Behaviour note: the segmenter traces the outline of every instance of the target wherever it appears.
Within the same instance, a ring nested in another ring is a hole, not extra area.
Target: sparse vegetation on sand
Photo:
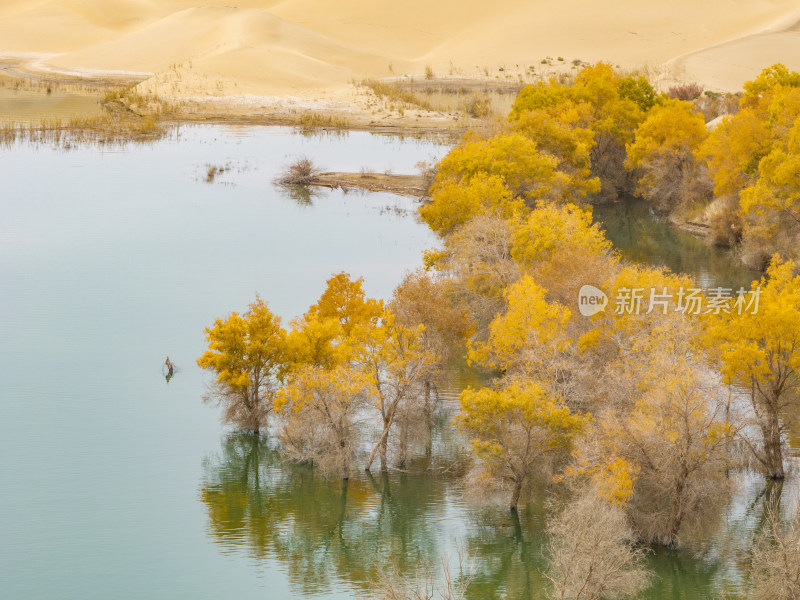
[[[368,88],[392,110],[396,110],[402,115],[404,111],[414,109],[442,113],[457,113],[477,119],[505,114],[509,111],[514,98],[523,85],[520,81],[500,81],[481,79],[427,77],[423,79],[410,79],[390,81],[369,79],[361,81],[360,86]]]
[[[375,79],[366,79],[361,81],[361,86],[371,89],[375,95],[384,100],[407,108],[414,107],[424,110],[433,110],[432,106],[412,92],[404,89],[396,82],[388,82]]]

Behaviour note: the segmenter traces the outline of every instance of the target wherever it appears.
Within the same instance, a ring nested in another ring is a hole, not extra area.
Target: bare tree
[[[441,558],[440,573],[438,577],[428,569],[422,578],[412,586],[406,585],[395,572],[390,572],[383,577],[380,596],[381,600],[464,600],[475,573],[475,564],[459,544],[456,548],[457,569],[458,573],[454,575],[451,563],[451,555],[447,553]]]
[[[424,373],[425,378],[421,383],[422,389],[415,402],[407,403],[395,418],[399,429],[397,455],[397,466],[405,465],[411,445],[420,442],[426,443],[426,452],[430,452],[431,447],[433,420],[438,398],[435,379],[439,372],[465,353],[467,340],[472,332],[471,316],[466,307],[458,303],[453,289],[454,283],[445,278],[436,278],[422,269],[407,274],[394,291],[389,307],[399,324],[408,328],[424,326],[421,337],[421,345],[438,358],[435,364]]]
[[[645,551],[634,545],[635,535],[627,522],[623,508],[600,499],[591,491],[584,490],[575,497],[548,526],[550,563],[546,575],[552,586],[548,597],[554,600],[619,600],[633,597],[648,586],[652,574],[644,566]]]
[[[794,514],[791,519],[784,521],[777,506],[765,505],[765,525],[756,540],[752,551],[751,568],[751,579],[753,588],[750,600],[797,600],[800,596],[800,515]]]

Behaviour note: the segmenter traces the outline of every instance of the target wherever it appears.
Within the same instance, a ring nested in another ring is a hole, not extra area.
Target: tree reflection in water
[[[448,544],[440,524],[447,516],[447,490],[443,480],[429,476],[364,474],[345,481],[319,476],[310,466],[286,463],[266,439],[246,433],[231,433],[223,441],[221,455],[205,461],[200,496],[208,511],[210,535],[227,552],[245,552],[255,559],[278,562],[286,567],[293,587],[302,595],[324,592],[346,583],[364,591],[375,589],[384,575],[391,572],[406,580],[420,576],[427,568],[438,563],[441,545]]]
[[[220,454],[206,460],[199,493],[208,513],[208,535],[226,553],[242,553],[275,571],[286,572],[295,597],[377,595],[383,579],[389,575],[408,584],[439,572],[441,558],[450,556],[452,573],[457,575],[456,546],[461,545],[475,560],[475,573],[466,597],[475,600],[507,598],[540,600],[544,598],[546,558],[544,531],[548,514],[544,490],[514,514],[498,506],[471,505],[458,477],[430,474],[356,473],[347,481],[322,477],[311,466],[285,462],[267,439],[239,432],[224,437]],[[647,559],[657,576],[645,596],[650,600],[674,599],[697,600],[717,596],[720,591],[740,591],[748,546],[729,548],[724,535],[716,537],[705,552],[658,550]],[[758,528],[762,505],[781,497],[778,489],[763,490],[763,482],[754,480],[736,505],[751,504],[747,510],[730,509],[737,517],[728,519],[728,533],[742,540]],[[440,434],[453,428],[437,428],[436,447],[445,442]]]

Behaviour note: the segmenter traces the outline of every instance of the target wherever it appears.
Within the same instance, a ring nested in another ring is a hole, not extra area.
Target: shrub
[[[691,101],[701,96],[703,92],[702,86],[696,83],[690,83],[688,84],[682,84],[670,87],[668,90],[667,94],[671,99],[675,99],[687,101]]]
[[[313,164],[310,159],[304,157],[291,164],[286,166],[276,180],[278,184],[287,185],[307,185],[313,182],[314,178],[319,174],[320,169]]]
[[[710,218],[711,235],[713,243],[717,246],[724,247],[732,247],[738,244],[742,239],[743,226],[739,209],[738,203],[735,198],[728,197],[720,201],[720,209]]]
[[[473,95],[461,105],[461,109],[474,118],[484,118],[489,116],[491,111],[491,99],[486,95],[476,96],[478,95]]]

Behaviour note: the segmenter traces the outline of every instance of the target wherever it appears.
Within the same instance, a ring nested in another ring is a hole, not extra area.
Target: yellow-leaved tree
[[[432,194],[436,194],[438,189],[446,182],[467,182],[476,175],[498,176],[514,195],[534,200],[551,194],[554,190],[568,187],[569,175],[557,170],[558,159],[540,151],[534,141],[519,134],[513,133],[505,135],[499,135],[486,140],[477,139],[474,135],[467,135],[462,144],[453,149],[439,162],[436,180],[432,188]]]
[[[724,228],[734,232],[722,235],[735,242],[741,236],[743,260],[753,268],[764,269],[772,253],[781,252],[788,257],[796,257],[800,238],[797,207],[792,198],[797,165],[790,159],[795,151],[797,133],[791,133],[800,113],[800,73],[790,71],[781,63],[764,70],[756,79],[745,84],[745,92],[740,101],[740,110],[713,130],[697,152],[698,157],[707,163],[708,171],[714,182],[714,193],[724,199],[727,206],[717,218]]]
[[[274,394],[285,371],[284,366],[286,334],[280,324],[280,318],[272,313],[262,299],[258,298],[242,316],[235,312],[225,319],[217,319],[213,326],[205,329],[206,338],[209,344],[208,350],[196,361],[199,367],[213,371],[216,375],[216,381],[205,399],[218,402],[224,409],[224,420],[239,427],[252,430],[257,434],[267,425],[268,416],[272,412]]]
[[[591,174],[591,150],[595,144],[593,131],[584,125],[587,121],[588,105],[576,103],[564,98],[563,101],[547,108],[520,110],[512,113],[506,126],[510,131],[520,133],[535,142],[539,150],[555,157],[558,161],[557,168],[571,177],[566,181],[569,187],[558,192],[555,196],[562,199],[581,199],[600,190],[600,180]]]
[[[581,433],[590,417],[582,414],[573,414],[559,398],[549,394],[533,381],[496,390],[485,388],[479,390],[467,389],[460,394],[460,411],[456,418],[456,425],[470,437],[473,451],[481,461],[481,475],[488,484],[499,484],[511,490],[510,508],[515,511],[524,487],[537,472],[546,475],[556,459],[568,453],[574,438]]]
[[[741,311],[734,304],[728,313],[710,314],[706,317],[704,340],[708,354],[721,370],[726,380],[750,400],[753,409],[752,416],[760,435],[759,441],[750,442],[747,436],[743,438],[768,477],[782,480],[785,475],[783,453],[783,436],[791,422],[792,411],[788,409],[795,404],[800,383],[800,276],[793,275],[794,262],[783,262],[779,256],[774,256],[766,277],[752,283],[752,292],[759,294],[757,308],[749,303],[757,296],[750,296],[745,307]]]
[[[308,365],[299,368],[291,373],[288,384],[277,393],[275,401],[275,411],[284,417],[284,425],[280,433],[280,439],[285,453],[294,460],[311,462],[325,473],[339,473],[343,479],[348,479],[350,466],[354,460],[361,431],[359,417],[371,399],[370,381],[364,373],[347,365],[341,364],[330,368]]]
[[[567,85],[553,79],[523,88],[516,99],[509,117],[510,124],[517,127],[520,132],[531,137],[545,151],[553,153],[559,160],[564,170],[582,177],[582,185],[573,184],[572,190],[582,190],[583,194],[601,192],[605,197],[614,198],[619,194],[633,192],[625,167],[625,145],[633,140],[633,132],[658,99],[651,85],[642,77],[620,77],[609,64],[598,63],[582,68],[575,78],[574,85]],[[587,149],[593,178],[587,178],[584,163]],[[563,128],[570,128],[575,131],[572,136],[565,135]],[[580,197],[580,192],[572,198]]]
[[[758,181],[741,191],[741,208],[745,221],[745,236],[750,240],[756,242],[765,254],[779,253],[788,259],[800,259],[800,119],[797,119],[790,130],[784,143],[776,144],[772,151],[760,160],[758,167]]]
[[[357,442],[367,430],[361,421],[372,411],[380,415],[380,433],[367,462],[367,470],[379,455],[382,471],[388,468],[391,433],[398,428],[396,462],[401,465],[406,461],[413,432],[418,427],[426,428],[425,386],[431,379],[439,363],[435,351],[441,344],[424,335],[426,325],[419,323],[408,326],[398,323],[395,315],[384,307],[383,302],[366,296],[361,279],[354,280],[346,273],[339,273],[330,278],[320,300],[312,306],[302,318],[295,320],[286,341],[287,384],[280,392],[276,407],[282,417],[283,427],[280,435],[288,454],[295,459],[312,461],[327,472],[340,472],[346,479],[350,464],[356,456]],[[433,317],[432,322],[442,326],[441,335],[451,335],[449,323]],[[406,311],[403,315],[414,321]]]
[[[450,235],[476,216],[487,214],[507,219],[525,210],[524,201],[514,195],[501,177],[480,172],[464,180],[456,180],[448,179],[436,184],[433,189],[430,202],[422,205],[419,210],[419,214],[432,230],[443,237]]]
[[[486,367],[502,370],[510,378],[525,380],[532,379],[544,386],[549,392],[569,399],[572,380],[571,373],[572,357],[571,340],[565,331],[572,312],[558,303],[546,301],[546,291],[535,282],[532,277],[526,275],[507,290],[506,297],[508,306],[506,312],[497,316],[490,324],[488,340],[471,344],[468,355],[470,360]]]
[[[770,138],[766,121],[759,117],[754,109],[744,108],[734,115],[726,117],[713,131],[697,150],[697,156],[706,162],[709,173],[714,183],[714,193],[718,196],[737,196],[743,188],[755,181],[759,160],[769,152]]]
[[[407,327],[397,323],[395,315],[388,310],[383,313],[379,326],[363,328],[358,334],[360,342],[355,360],[369,380],[374,404],[380,418],[380,435],[367,460],[366,469],[370,469],[376,457],[380,458],[381,471],[387,470],[390,436],[397,421],[401,424],[395,462],[400,466],[404,465],[408,457],[409,443],[414,425],[426,425],[421,417],[424,413],[424,386],[435,370],[438,359],[425,345],[423,336],[425,325]]]
[[[542,202],[524,218],[514,221],[514,235],[511,255],[517,261],[528,266],[538,262],[549,260],[555,253],[563,250],[567,247],[580,248],[589,253],[611,257],[613,247],[597,224],[592,224],[592,213],[590,208],[585,208],[572,204],[561,205]]]
[[[322,320],[329,318],[337,319],[342,327],[344,336],[350,336],[354,328],[371,323],[375,324],[383,312],[383,303],[379,300],[367,298],[363,288],[363,278],[352,280],[348,273],[342,272],[331,277],[326,283],[326,288],[318,302],[310,307],[306,315],[307,318],[315,317]]]
[[[696,160],[695,153],[706,137],[706,129],[703,115],[694,111],[694,106],[689,102],[677,100],[664,100],[653,108],[635,131],[635,140],[627,145],[626,168],[637,169],[643,174],[637,183],[637,191],[660,211],[669,212],[676,208],[688,206],[695,202],[709,199],[711,191],[704,165]]]
[[[342,363],[348,358],[351,348],[346,337],[340,319],[332,317],[320,318],[317,314],[309,313],[291,322],[291,327],[286,338],[286,366],[290,371],[308,365],[325,368],[332,368]]]

